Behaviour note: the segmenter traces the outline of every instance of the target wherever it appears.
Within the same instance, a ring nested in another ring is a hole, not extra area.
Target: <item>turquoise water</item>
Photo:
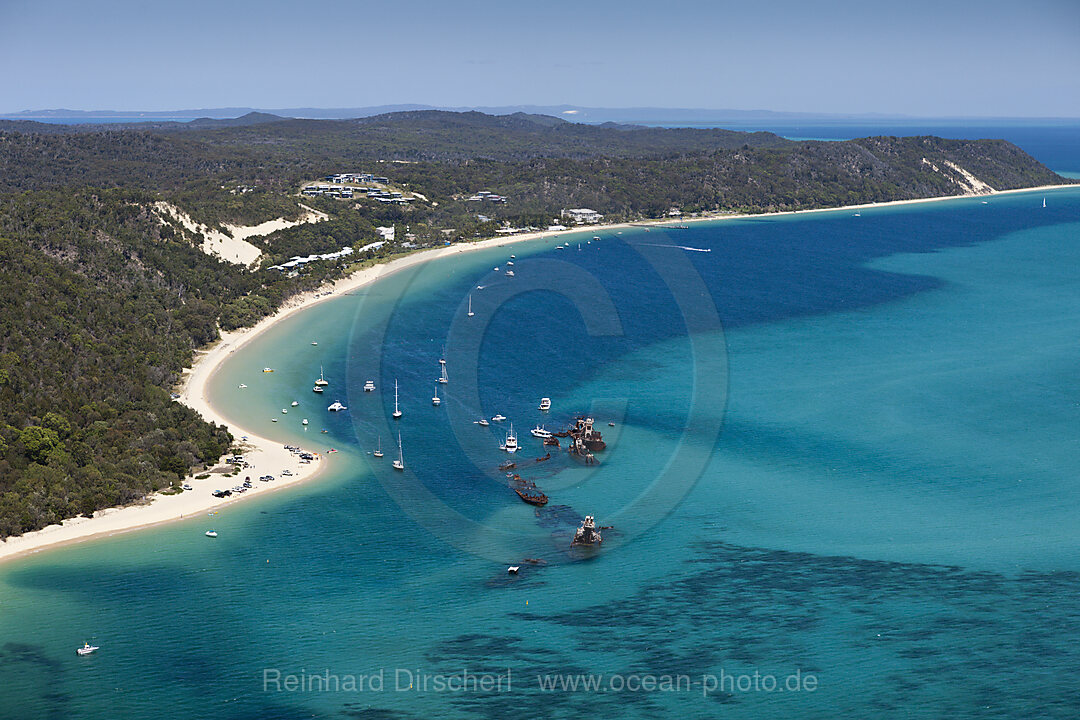
[[[313,483],[228,507],[212,520],[221,537],[208,542],[204,517],[17,560],[0,570],[0,717],[300,718],[563,717],[1075,717],[1078,711],[1080,508],[1075,501],[1080,411],[1080,191],[1038,193],[874,209],[713,223],[686,230],[585,234],[561,251],[547,240],[428,263],[292,317],[236,354],[214,379],[212,391],[230,418],[285,442],[336,450],[327,473]],[[588,409],[611,444],[596,468],[583,468],[560,454],[545,463],[528,429],[540,421],[552,428]],[[518,501],[497,468],[503,430],[472,424],[499,411],[513,420],[522,440],[518,469],[552,498],[540,512]],[[511,688],[446,692],[420,687],[420,674],[507,674]],[[571,553],[569,537],[586,512],[613,527],[598,554]],[[274,672],[337,675],[342,691],[277,691]],[[541,690],[537,675],[602,674],[601,690]],[[440,408],[430,405],[442,356],[450,376]],[[408,472],[388,469],[400,428]],[[321,399],[310,393],[321,364],[332,385]],[[403,420],[390,420],[395,377],[401,385]],[[510,578],[504,569],[526,557],[546,560]],[[71,651],[86,638],[103,649],[82,659]],[[761,678],[794,683],[792,690],[768,692]],[[382,672],[382,690],[362,678],[351,692],[346,681]],[[378,462],[367,454],[380,438],[387,457]],[[350,406],[345,414],[324,411],[335,398]],[[553,398],[546,418],[535,408],[541,395]],[[661,692],[664,676],[687,679]],[[511,252],[516,278],[504,275]],[[379,392],[360,391],[370,377]]]

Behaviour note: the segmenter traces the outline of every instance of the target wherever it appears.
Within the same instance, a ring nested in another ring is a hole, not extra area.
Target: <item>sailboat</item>
[[[1045,208],[1046,208],[1046,200],[1044,196],[1042,207]]]
[[[440,360],[441,370],[441,375],[437,382],[445,384],[448,382],[448,376],[447,374],[445,360]]]
[[[395,470],[404,470],[404,466],[402,449],[400,431],[399,433],[399,455],[398,459],[394,460],[392,464]]]
[[[435,392],[432,401],[433,406],[438,406],[441,404],[441,400],[438,395],[438,384],[435,385]]]
[[[467,312],[468,317],[470,317],[474,316],[474,313],[471,306],[471,293],[468,297],[468,314]]]
[[[402,416],[403,412],[399,409],[398,396],[398,382],[395,378],[395,408],[393,414],[393,419],[398,419]]]
[[[326,386],[329,384],[324,377],[323,366],[320,366],[320,378],[315,381],[315,386]]]
[[[381,434],[378,440],[377,450],[373,451],[373,456],[377,458],[381,458],[385,455],[381,449]]]

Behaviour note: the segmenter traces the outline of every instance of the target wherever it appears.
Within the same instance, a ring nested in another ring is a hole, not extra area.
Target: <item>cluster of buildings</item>
[[[289,270],[300,267],[310,262],[318,260],[330,260],[351,255],[354,251],[353,247],[347,246],[335,253],[319,254],[315,254],[307,256],[294,256],[288,261],[279,265],[271,266],[270,269],[285,270]],[[371,249],[372,244],[360,249],[363,251],[367,249]],[[377,246],[381,245],[381,242],[374,245]]]
[[[483,202],[506,203],[508,199],[507,197],[495,194],[488,191],[481,191],[466,199],[469,202]]]
[[[342,173],[338,174],[325,176],[324,180],[337,184],[354,183],[373,183],[385,185],[389,183],[389,179],[385,177],[375,176],[370,173]]]
[[[562,212],[563,217],[567,218],[572,222],[576,224],[593,224],[598,223],[603,219],[602,215],[591,209],[585,208],[579,208],[577,209],[569,209]]]
[[[309,185],[303,188],[301,192],[306,196],[323,196],[350,199],[358,194],[387,203],[402,204],[412,201],[412,198],[404,198],[400,192],[393,192],[377,187],[357,187],[353,186],[363,183],[369,183],[385,186],[390,182],[387,177],[375,176],[371,173],[340,173],[326,176],[322,179],[327,183]]]

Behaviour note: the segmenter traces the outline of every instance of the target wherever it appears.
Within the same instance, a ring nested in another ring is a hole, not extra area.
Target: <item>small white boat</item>
[[[471,293],[468,297],[468,314],[467,312],[468,317],[470,317],[474,316],[474,313],[472,309],[471,302]]]
[[[307,420],[306,418],[302,420],[302,425],[307,426],[309,423],[308,418]]]
[[[500,414],[496,414],[498,415],[492,417],[491,420],[495,422],[500,422],[506,420],[506,417]]]
[[[557,249],[564,249],[564,246],[562,245],[558,245],[554,248]]]
[[[1044,208],[1046,208],[1046,200],[1044,196],[1042,206]]]
[[[238,386],[240,389],[244,389],[247,388],[247,385],[245,384],[241,384]]]
[[[100,649],[99,646],[93,646],[88,643],[84,642],[84,645],[76,650],[77,654],[83,656],[91,654],[97,650]]]
[[[499,272],[500,270],[501,269],[497,266],[492,269],[496,272]]]
[[[441,404],[441,400],[438,395],[438,384],[436,384],[434,394],[432,401],[433,406],[438,406]]]
[[[376,388],[373,380],[367,380],[363,388],[364,392],[374,392]]]
[[[206,537],[214,538],[218,537],[218,535],[216,531],[212,530],[209,530],[205,532]]]
[[[377,449],[372,452],[373,456],[377,458],[381,458],[385,455],[381,449],[381,434],[378,441]]]
[[[317,393],[321,393],[320,394],[324,392],[324,388],[321,386],[317,385],[313,387],[313,392]]]
[[[506,263],[506,265],[511,266],[513,266],[515,262],[509,261]]]
[[[490,422],[486,419],[484,417],[479,420],[475,423],[481,426],[486,427],[490,425]]]
[[[347,407],[338,401],[336,401],[329,406],[328,406],[327,410],[333,412],[342,411],[347,409]]]
[[[312,341],[310,344],[313,346],[317,346],[318,344],[318,342],[316,341]]]
[[[320,377],[315,382],[315,386],[327,386],[329,383],[325,380],[323,368],[324,367],[320,366]]]
[[[516,255],[513,255],[513,254],[509,257],[513,260],[514,259],[516,259]]]
[[[399,407],[398,394],[398,382],[395,378],[395,405],[394,410],[392,415],[394,419],[400,419],[403,414]]]
[[[545,412],[550,410],[551,406],[551,401],[549,397],[545,397],[541,399],[538,409]]]
[[[276,423],[277,421],[278,423],[278,419],[276,418],[272,418],[272,422]]]
[[[286,408],[282,408],[281,411],[282,414],[286,414],[288,413],[288,409]]]
[[[518,574],[520,567],[521,566],[509,566],[507,569],[508,574]]]
[[[510,277],[514,277],[515,276],[514,271],[510,270],[506,271],[506,276]]]
[[[531,434],[535,437],[543,439],[547,439],[552,437],[552,433],[541,426],[537,425],[534,429],[531,430]]]
[[[267,373],[271,373],[275,371],[273,369],[268,367],[264,367],[262,371],[262,372]]]
[[[294,400],[291,404],[291,407],[297,407],[299,404],[299,402]]]
[[[399,455],[398,459],[394,460],[392,463],[393,468],[400,471],[404,470],[404,466],[402,449],[400,431],[399,434]]]

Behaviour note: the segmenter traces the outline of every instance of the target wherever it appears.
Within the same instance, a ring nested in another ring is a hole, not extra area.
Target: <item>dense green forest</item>
[[[591,207],[612,220],[656,219],[675,206],[687,214],[801,209],[964,193],[962,168],[998,190],[1065,181],[1007,142],[883,137],[844,142],[792,142],[767,133],[581,125],[541,116],[422,111],[345,121],[292,120],[259,115],[225,121],[98,127],[0,121],[0,449],[0,537],[32,530],[70,516],[132,501],[179,482],[190,470],[216,461],[232,441],[227,433],[170,399],[170,392],[195,349],[217,339],[219,330],[251,325],[295,294],[341,276],[360,262],[427,245],[490,235],[502,224],[545,227],[570,207]],[[210,228],[254,224],[274,218],[298,219],[311,206],[329,218],[249,240],[264,253],[252,268],[229,264],[201,251],[201,237],[154,208],[167,201]],[[301,185],[335,172],[359,171],[389,177],[391,187],[423,196],[407,206],[383,204],[361,196],[351,200],[298,197]],[[361,246],[376,240],[376,226],[397,227],[397,242],[344,259],[314,262],[291,274],[270,268],[291,257]],[[508,196],[506,204],[468,202],[467,198],[481,189]]]

